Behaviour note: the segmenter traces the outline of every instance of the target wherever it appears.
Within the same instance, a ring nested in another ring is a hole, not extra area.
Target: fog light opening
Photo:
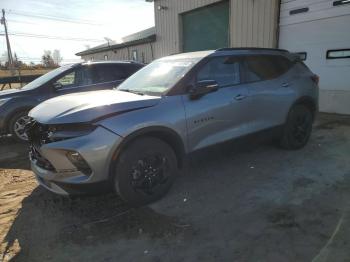
[[[70,161],[78,170],[86,175],[90,175],[92,172],[91,168],[89,166],[85,160],[78,152],[74,151],[68,151],[66,154],[67,157]]]

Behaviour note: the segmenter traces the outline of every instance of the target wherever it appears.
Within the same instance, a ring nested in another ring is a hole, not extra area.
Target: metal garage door
[[[229,47],[229,1],[224,1],[217,4],[211,5],[206,7],[200,8],[193,11],[182,14],[183,36],[183,51],[186,52],[221,48],[221,47]]]
[[[281,8],[280,33],[279,46],[294,52],[301,52],[306,58],[305,62],[314,72],[320,76],[320,111],[350,114],[350,1],[346,0],[341,1],[309,0],[282,0]]]

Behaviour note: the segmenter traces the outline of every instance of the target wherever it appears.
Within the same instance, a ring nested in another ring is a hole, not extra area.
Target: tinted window
[[[280,56],[266,55],[254,55],[250,56],[246,56],[242,61],[242,75],[245,82],[249,82],[260,81],[268,80],[276,78],[283,74],[289,70],[293,63],[288,59],[284,57]]]
[[[239,62],[229,57],[218,57],[212,59],[206,64],[201,68],[197,74],[197,81],[208,80],[216,80],[219,86],[223,86],[239,84],[240,83],[239,66]]]
[[[126,79],[127,78],[133,74],[137,71],[142,68],[142,66],[137,64],[125,64],[127,65],[123,65],[122,68],[121,72],[122,74],[122,79]]]
[[[97,79],[96,78],[95,72],[92,67],[93,66],[84,66],[77,69],[76,76],[76,80],[77,86],[82,86],[95,84]]]
[[[102,65],[96,67],[96,73],[97,81],[100,83],[109,82],[122,79],[122,73],[119,65]]]

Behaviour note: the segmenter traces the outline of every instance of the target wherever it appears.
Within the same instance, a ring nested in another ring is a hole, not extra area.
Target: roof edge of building
[[[105,51],[114,50],[137,45],[142,44],[155,42],[156,40],[156,34],[153,34],[144,38],[126,42],[117,44],[109,45],[111,46],[106,46],[98,48],[93,48],[79,52],[74,55],[78,56],[82,56],[86,55],[93,54]]]

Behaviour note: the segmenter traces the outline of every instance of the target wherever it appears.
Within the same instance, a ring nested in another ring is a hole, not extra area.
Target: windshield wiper
[[[117,89],[118,91],[122,91],[132,93],[139,95],[143,95],[145,94],[139,91],[132,90],[128,89]]]

